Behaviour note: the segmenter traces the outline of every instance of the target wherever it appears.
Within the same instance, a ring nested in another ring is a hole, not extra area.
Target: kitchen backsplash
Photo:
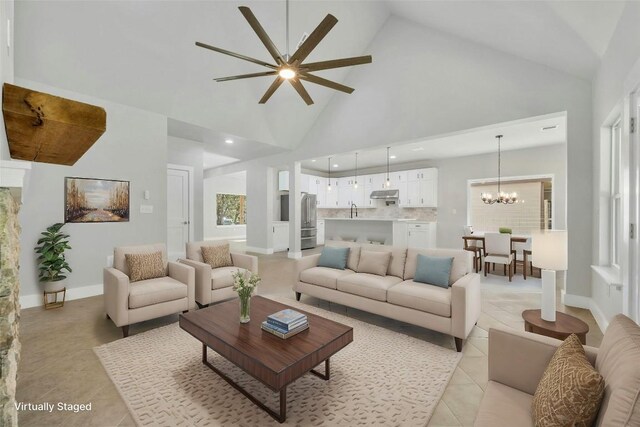
[[[378,218],[401,219],[414,219],[429,222],[433,222],[437,221],[437,208],[401,208],[395,205],[375,208],[358,209],[358,218]],[[350,209],[320,209],[317,210],[317,218],[350,218]]]

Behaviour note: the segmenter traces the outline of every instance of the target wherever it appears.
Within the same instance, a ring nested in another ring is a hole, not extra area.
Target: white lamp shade
[[[532,261],[534,266],[542,269],[558,271],[564,271],[568,269],[568,253],[567,230],[546,230],[532,236]]]

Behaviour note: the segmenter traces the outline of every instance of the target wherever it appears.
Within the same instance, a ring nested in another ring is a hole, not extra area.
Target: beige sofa
[[[201,246],[214,246],[227,244],[227,241],[200,241],[186,243],[186,258],[178,261],[195,269],[195,300],[199,307],[203,307],[213,303],[237,297],[237,293],[232,289],[233,283],[232,274],[238,271],[248,271],[258,274],[258,260],[255,256],[232,252],[231,255],[233,266],[212,269],[210,265],[205,263],[202,257]]]
[[[533,426],[531,405],[536,388],[550,360],[561,341],[531,333],[512,330],[493,329],[489,330],[489,380],[474,425],[478,427],[510,427]],[[595,426],[618,427],[640,425],[640,327],[630,319],[622,315],[618,315],[612,319],[604,335],[600,349],[584,346],[587,358],[605,378],[605,393]]]
[[[326,242],[328,246],[347,246],[351,247],[346,270],[341,270],[317,266],[320,254],[305,257],[297,261],[297,280],[294,285],[297,300],[303,294],[312,296],[451,335],[455,338],[456,348],[460,352],[464,341],[479,318],[481,309],[480,278],[478,274],[473,272],[473,254],[463,250],[441,249],[409,249],[386,246],[336,242]],[[416,269],[418,254],[454,258],[448,289],[413,281]],[[360,253],[363,249],[369,251],[391,251],[391,260],[385,276],[358,272]]]
[[[129,331],[129,325],[140,322],[176,313],[188,311],[195,308],[195,270],[188,266],[173,262],[167,262],[166,246],[162,244],[147,245],[120,247],[114,249],[113,267],[103,269],[103,286],[105,310],[107,315],[117,326],[122,328],[123,336],[127,338]],[[166,270],[166,277],[143,280],[131,283],[129,279],[129,270],[124,254],[162,252],[162,256]]]

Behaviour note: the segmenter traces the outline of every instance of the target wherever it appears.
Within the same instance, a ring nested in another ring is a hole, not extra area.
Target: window
[[[622,128],[620,119],[619,118],[611,128],[611,162],[610,169],[611,173],[610,178],[610,213],[611,217],[609,235],[610,233],[610,262],[612,266],[619,267],[620,263],[620,248],[622,227],[621,226],[621,203],[622,199],[620,182],[621,178],[620,173]]]
[[[217,207],[216,212],[217,220],[216,224],[219,226],[234,225],[242,225],[246,224],[246,195],[224,194],[216,194],[216,203]]]

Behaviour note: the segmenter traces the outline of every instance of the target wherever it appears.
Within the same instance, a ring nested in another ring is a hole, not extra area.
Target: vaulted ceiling
[[[196,47],[193,42],[200,41],[265,60],[270,59],[268,54],[237,8],[242,4],[250,7],[281,51],[285,51],[285,1],[191,1],[185,2],[157,1],[21,1],[16,3],[15,44],[16,76],[160,113],[181,122],[284,148],[294,148],[313,125],[324,108],[336,97],[357,96],[358,89],[350,96],[310,84],[305,85],[316,104],[308,108],[288,84],[279,90],[265,106],[257,102],[271,82],[270,77],[222,83],[213,82],[214,77],[262,71],[258,66]],[[623,2],[595,1],[521,1],[489,2],[467,1],[292,1],[290,11],[292,51],[304,32],[310,33],[328,12],[335,15],[340,21],[308,58],[314,61],[367,54],[375,37],[392,14],[422,25],[560,70],[587,81],[592,78],[623,10]],[[350,68],[322,72],[321,76],[341,82],[348,80]],[[392,91],[405,83],[389,77],[389,85],[375,90]],[[373,64],[359,67],[376,67],[375,56]]]

